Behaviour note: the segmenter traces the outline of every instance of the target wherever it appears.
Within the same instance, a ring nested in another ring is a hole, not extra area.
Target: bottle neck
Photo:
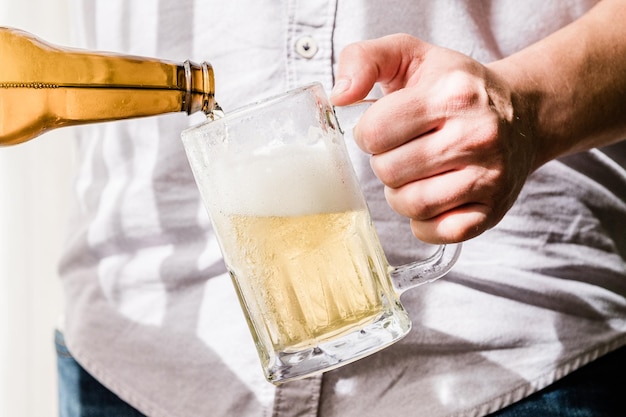
[[[184,80],[182,84],[184,87],[184,92],[181,111],[185,111],[188,115],[200,111],[208,114],[215,109],[216,105],[214,94],[215,89],[214,74],[212,66],[208,62],[203,62],[199,65],[187,60],[182,65]]]

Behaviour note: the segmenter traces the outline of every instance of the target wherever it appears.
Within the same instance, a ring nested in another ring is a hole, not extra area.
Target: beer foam
[[[213,201],[223,214],[237,214],[261,216],[291,216],[330,212],[337,212],[364,207],[351,166],[344,166],[336,156],[342,149],[326,149],[330,146],[339,145],[320,142],[311,145],[297,144],[271,143],[257,149],[250,155],[240,155],[226,162],[219,161],[214,172],[219,178],[215,178],[214,186],[218,187],[219,201]]]

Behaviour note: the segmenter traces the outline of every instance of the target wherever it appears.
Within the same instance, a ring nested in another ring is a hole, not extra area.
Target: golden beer
[[[384,299],[389,299],[390,284],[387,277],[388,266],[366,210],[325,213],[298,216],[264,216],[230,215],[220,224],[223,248],[228,257],[227,262],[241,298],[247,301],[253,317],[263,318],[259,323],[250,324],[257,328],[266,326],[269,338],[276,351],[293,352],[308,348],[372,322],[384,312]]]

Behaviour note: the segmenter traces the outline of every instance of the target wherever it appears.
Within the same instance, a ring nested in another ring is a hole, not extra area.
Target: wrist
[[[555,63],[544,66],[532,64],[530,69],[525,68],[525,63],[530,62],[527,57],[515,55],[492,63],[486,66],[509,86],[515,121],[515,129],[519,136],[528,142],[533,150],[533,158],[531,162],[531,167],[533,171],[549,161],[571,153],[583,150],[578,136],[581,132],[576,129],[574,106],[570,95],[554,90],[555,86],[550,79],[554,72],[547,74],[543,72],[541,68],[558,68]]]

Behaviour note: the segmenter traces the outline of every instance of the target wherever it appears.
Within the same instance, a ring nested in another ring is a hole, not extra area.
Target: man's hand
[[[386,197],[392,208],[411,219],[413,234],[422,240],[435,243],[463,241],[478,235],[496,224],[511,206],[531,172],[546,162],[561,156],[622,141],[626,136],[626,118],[623,113],[626,100],[626,6],[626,0],[603,0],[576,21],[517,53],[484,66],[465,55],[431,45],[406,35],[394,35],[349,46],[341,53],[335,87],[331,99],[335,105],[345,105],[365,97],[376,82],[380,83],[386,95],[368,109],[355,129],[355,138],[362,149],[372,155],[371,162],[374,172],[386,186]]]
[[[535,147],[532,136],[516,112],[509,87],[485,67],[465,55],[431,45],[407,35],[392,35],[380,39],[362,42],[347,47],[341,52],[337,81],[331,99],[335,105],[345,105],[364,98],[376,82],[380,83],[386,95],[368,109],[355,128],[354,135],[359,146],[371,156],[371,165],[376,175],[385,185],[386,198],[393,209],[410,219],[414,235],[424,241],[434,243],[458,242],[474,237],[496,224],[513,204],[534,165]]]

